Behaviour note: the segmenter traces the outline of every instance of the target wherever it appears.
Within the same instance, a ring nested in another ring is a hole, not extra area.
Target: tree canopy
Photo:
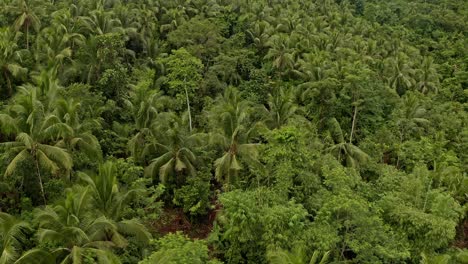
[[[457,0],[235,0],[1,0],[0,13],[0,264],[45,263],[117,263],[126,264],[175,263],[312,263],[468,263],[468,2]]]

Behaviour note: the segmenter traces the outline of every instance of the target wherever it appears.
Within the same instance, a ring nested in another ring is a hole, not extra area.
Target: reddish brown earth
[[[459,248],[468,248],[468,219],[465,219],[459,226],[457,229],[457,237],[455,242],[454,245],[455,246]]]
[[[207,215],[202,218],[195,219],[192,221],[189,216],[186,215],[181,208],[165,208],[161,216],[158,220],[148,223],[152,232],[157,233],[163,235],[170,233],[174,233],[180,231],[187,235],[191,238],[196,239],[204,239],[208,237],[213,228],[213,223],[220,208],[220,207],[216,200],[212,200],[212,204],[214,209],[210,210]]]

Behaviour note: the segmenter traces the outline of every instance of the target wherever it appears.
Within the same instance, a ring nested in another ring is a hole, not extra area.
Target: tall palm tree
[[[272,60],[273,67],[281,73],[286,73],[294,69],[295,63],[295,57],[296,55],[294,49],[290,47],[290,40],[286,35],[282,34],[273,35],[267,43],[270,48],[268,52],[264,58],[268,60]]]
[[[92,174],[80,173],[79,176],[82,181],[90,188],[92,199],[94,203],[94,208],[98,209],[103,215],[109,218],[116,219],[120,218],[121,211],[122,207],[126,201],[126,198],[133,192],[122,192],[119,188],[117,178],[117,173],[116,168],[113,162],[107,161],[106,163],[100,164],[98,174]]]
[[[22,246],[27,240],[27,234],[30,228],[28,223],[17,218],[9,214],[0,212],[0,264],[6,264],[13,263],[20,255],[20,250]]]
[[[80,120],[79,112],[80,110],[81,104],[72,99],[67,100],[62,98],[55,101],[55,114],[66,128],[62,130],[58,136],[60,139],[55,145],[65,149],[71,152],[75,150],[83,151],[88,157],[100,160],[102,156],[98,140],[92,133],[91,131],[101,127],[99,120],[95,119]]]
[[[19,78],[25,76],[27,73],[27,69],[21,66],[21,61],[24,54],[26,50],[20,50],[17,44],[19,42],[20,34],[22,33],[16,33],[7,28],[3,28],[5,29],[0,29],[0,50],[3,52],[0,52],[0,70],[1,78],[4,78],[7,86],[7,91],[9,96],[13,95],[13,91],[12,78]]]
[[[13,28],[17,31],[24,29],[26,33],[26,47],[29,51],[29,33],[31,26],[38,33],[41,23],[36,13],[38,10],[38,6],[32,8],[27,0],[16,0],[13,6],[10,6],[11,11],[17,14],[18,16],[14,23]]]
[[[332,137],[334,141],[334,145],[326,149],[335,156],[339,161],[344,163],[349,167],[357,167],[362,164],[366,162],[370,157],[358,147],[351,142],[346,142],[341,128],[338,122],[334,117],[329,122],[330,130]]]
[[[66,199],[58,205],[52,207],[48,206],[43,209],[37,209],[35,212],[35,218],[39,224],[39,229],[37,235],[39,243],[49,243],[56,246],[49,249],[36,248],[26,252],[15,262],[19,264],[26,263],[63,263],[78,264],[83,262],[85,256],[91,256],[96,263],[120,263],[117,257],[111,253],[110,249],[114,247],[126,247],[126,242],[122,235],[117,231],[117,227],[113,222],[108,220],[105,216],[95,216],[89,211],[90,201],[89,188],[77,187],[66,190]]]
[[[411,65],[406,54],[399,52],[395,57],[391,57],[387,59],[387,63],[388,71],[391,75],[388,79],[390,87],[396,90],[400,95],[413,86],[415,82],[414,78],[414,70]]]
[[[181,184],[184,175],[195,175],[196,170],[195,166],[196,160],[196,156],[193,151],[194,147],[199,143],[200,134],[194,133],[189,130],[184,120],[171,113],[159,114],[157,121],[152,124],[153,136],[150,141],[145,147],[143,151],[144,156],[150,155],[152,156],[156,155],[156,158],[152,159],[145,170],[146,174],[153,177],[158,175],[161,182],[166,183],[169,176],[175,177],[176,183]]]
[[[61,77],[63,80],[67,73],[71,72],[76,69],[73,67],[66,67],[73,63],[72,55],[74,46],[77,44],[82,44],[84,40],[84,36],[75,32],[69,32],[67,26],[74,27],[69,25],[68,25],[70,18],[68,17],[69,13],[58,13],[54,19],[54,20],[58,21],[50,26],[43,29],[37,38],[36,45],[36,51],[33,53],[36,60],[36,64],[41,65],[41,66],[37,68],[37,72],[43,70],[48,71],[52,70],[56,71],[56,77]],[[77,29],[70,28],[70,30],[75,30]],[[66,23],[66,25],[60,23]]]
[[[178,6],[172,7],[166,8],[168,7],[162,7],[163,14],[159,20],[160,22],[160,33],[164,34],[173,30],[174,30],[189,19],[188,15],[186,13],[185,7],[184,7],[180,5]]]
[[[164,96],[161,92],[148,89],[148,87],[140,86],[133,86],[133,88],[130,92],[131,99],[125,100],[125,106],[132,115],[136,130],[136,134],[129,140],[128,145],[130,151],[137,162],[142,161],[142,152],[149,139],[154,136],[153,134],[154,130],[151,128],[157,117],[159,112],[170,105],[172,100],[170,97]]]
[[[122,212],[129,206],[128,202],[132,195],[143,195],[145,191],[144,189],[135,188],[125,191],[121,190],[116,176],[117,174],[117,169],[113,162],[109,161],[99,165],[99,171],[96,175],[81,173],[79,175],[81,179],[87,186],[90,190],[91,200],[93,207],[97,209],[100,213],[116,226],[118,233],[133,236],[138,239],[140,243],[147,244],[151,236],[143,225],[134,219],[126,220],[122,218]]]
[[[395,117],[396,123],[397,128],[400,135],[400,141],[402,142],[407,139],[408,139],[408,135],[416,135],[420,134],[424,127],[431,122],[426,118],[427,112],[426,108],[422,105],[416,94],[411,93],[404,96],[402,101],[400,105],[394,113]]]
[[[276,91],[268,96],[268,106],[265,110],[267,114],[264,122],[265,122],[270,129],[279,128],[287,123],[289,119],[295,116],[298,108],[293,101],[293,96],[292,89],[287,91],[282,87]]]
[[[264,50],[267,48],[268,44],[267,44],[269,39],[273,32],[273,28],[268,22],[264,21],[256,21],[246,32],[251,39],[253,43],[257,49],[260,53],[260,54],[264,54]]]
[[[425,57],[422,62],[421,69],[416,70],[417,82],[416,87],[421,93],[425,94],[431,91],[436,92],[438,91],[439,79],[439,74],[438,74],[434,64],[433,59],[432,57]]]
[[[64,149],[50,144],[52,139],[57,136],[64,127],[56,116],[51,114],[47,114],[43,105],[36,97],[35,89],[31,91],[25,91],[23,87],[20,103],[13,106],[7,114],[0,114],[0,123],[4,133],[15,136],[14,141],[0,143],[0,145],[11,159],[5,171],[5,176],[9,176],[13,174],[18,167],[25,162],[32,161],[36,176],[38,180],[44,204],[46,204],[46,200],[43,186],[43,182],[41,174],[42,170],[46,170],[52,173],[57,173],[62,168],[67,172],[71,170],[72,166],[72,159],[69,153]]]
[[[209,113],[210,120],[212,120],[214,129],[211,134],[211,140],[216,146],[220,146],[223,151],[223,155],[214,161],[215,169],[215,176],[218,181],[230,184],[232,180],[236,178],[242,167],[238,158],[240,155],[244,160],[255,161],[258,155],[257,148],[258,144],[250,143],[251,138],[257,128],[258,123],[253,120],[251,113],[253,109],[252,104],[247,100],[242,99],[239,91],[233,87],[227,87],[223,96],[219,96],[216,103]]]
[[[84,16],[80,17],[80,22],[82,26],[83,33],[87,33],[93,35],[102,35],[108,33],[123,33],[124,31],[121,21],[117,18],[115,18],[115,14],[111,11],[106,11],[102,8],[90,11],[89,16]]]

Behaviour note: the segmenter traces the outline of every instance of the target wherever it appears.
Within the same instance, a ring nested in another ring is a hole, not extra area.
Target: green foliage
[[[468,188],[468,120],[467,1],[452,0],[319,0],[315,1],[277,0],[103,1],[84,0],[0,0],[0,229],[0,263],[217,263],[213,256],[231,263],[466,263],[466,235]],[[153,246],[149,244],[150,237],[160,237]]]
[[[308,224],[307,217],[308,213],[302,206],[297,204],[292,201],[286,201],[272,191],[267,189],[258,189],[251,191],[234,191],[223,194],[220,199],[224,209],[218,219],[220,230],[218,230],[218,245],[219,249],[223,250],[225,259],[230,263],[241,263],[245,261],[253,261],[257,263],[266,263],[266,257],[265,255],[267,247],[273,246],[285,248],[292,246],[292,242],[301,240]]]
[[[167,86],[166,94],[175,98],[177,102],[175,108],[179,110],[186,109],[185,103],[186,101],[186,97],[188,97],[189,101],[193,101],[199,91],[199,83],[202,78],[201,72],[203,65],[200,60],[189,53],[185,48],[182,48],[177,50],[173,50],[171,55],[166,58],[162,61],[165,66],[167,73],[165,77],[165,82]]]
[[[207,173],[199,172],[196,177],[192,177],[188,178],[187,183],[179,189],[174,190],[174,195],[173,202],[174,204],[183,208],[184,212],[189,214],[192,216],[204,215],[206,214],[210,204],[210,181],[211,175]]]
[[[148,264],[169,263],[173,264],[192,263],[202,264],[203,263],[217,263],[213,261],[209,261],[208,248],[204,242],[199,240],[195,240],[193,241],[181,233],[176,233],[174,234],[169,234],[165,236],[157,241],[157,250],[144,260],[139,262],[139,264]]]

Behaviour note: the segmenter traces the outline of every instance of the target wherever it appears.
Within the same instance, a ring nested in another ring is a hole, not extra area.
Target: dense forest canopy
[[[467,0],[30,0],[0,0],[0,264],[103,263],[142,264],[173,263],[322,263],[468,263],[468,110],[468,4]]]

